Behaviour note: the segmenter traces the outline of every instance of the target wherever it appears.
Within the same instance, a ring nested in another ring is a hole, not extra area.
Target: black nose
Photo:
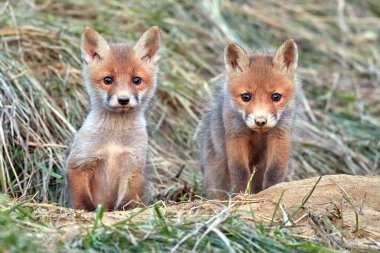
[[[118,103],[121,105],[127,105],[129,102],[130,101],[128,97],[122,96],[120,97],[118,97]]]
[[[255,120],[255,124],[260,127],[264,126],[264,124],[265,126],[267,122],[265,118],[258,118],[256,119]]]

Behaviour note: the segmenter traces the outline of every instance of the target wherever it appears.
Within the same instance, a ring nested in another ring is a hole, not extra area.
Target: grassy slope
[[[63,163],[65,151],[76,128],[80,125],[87,110],[87,102],[81,81],[79,51],[79,38],[84,26],[91,26],[112,40],[134,40],[151,25],[160,25],[166,50],[162,62],[158,95],[150,111],[151,152],[150,165],[153,185],[151,191],[156,198],[177,200],[189,197],[182,194],[200,193],[197,186],[200,182],[196,159],[196,149],[193,136],[203,108],[206,104],[213,84],[211,80],[221,72],[223,47],[229,39],[259,49],[276,47],[289,36],[296,40],[300,49],[300,75],[304,83],[305,93],[303,117],[298,120],[300,128],[292,163],[293,172],[288,175],[289,179],[305,178],[313,175],[339,173],[360,174],[375,173],[379,171],[380,140],[379,71],[379,24],[380,2],[375,0],[338,4],[334,2],[319,4],[293,0],[294,5],[268,1],[262,3],[234,1],[178,1],[167,0],[156,3],[152,1],[123,3],[115,1],[90,5],[85,1],[32,2],[15,1],[0,3],[0,104],[1,108],[0,148],[0,188],[15,197],[33,196],[32,201],[50,201],[64,203],[65,197],[62,192],[63,180],[60,171]],[[17,234],[21,231],[6,220],[0,223],[12,227],[4,231]],[[195,227],[190,224],[188,229]]]

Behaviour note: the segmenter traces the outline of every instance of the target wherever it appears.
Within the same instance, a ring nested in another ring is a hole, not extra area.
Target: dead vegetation
[[[347,2],[343,0],[323,2],[287,1],[249,1],[245,2],[225,1],[134,1],[126,3],[117,1],[92,3],[90,9],[87,1],[7,1],[0,3],[0,186],[2,191],[21,200],[27,199],[37,203],[53,202],[62,204],[66,201],[62,190],[64,181],[61,172],[66,150],[75,131],[80,125],[89,106],[82,84],[79,51],[80,34],[85,26],[90,26],[112,40],[133,40],[151,25],[161,26],[165,51],[161,67],[158,93],[149,112],[150,149],[151,193],[156,199],[182,201],[193,199],[195,195],[201,195],[199,170],[196,162],[197,152],[194,136],[202,111],[210,97],[214,78],[219,74],[223,65],[222,51],[228,40],[234,40],[248,47],[263,49],[276,47],[288,38],[294,38],[300,47],[300,75],[304,88],[303,104],[298,122],[298,133],[295,143],[289,180],[329,174],[345,173],[355,175],[378,174],[380,161],[380,55],[379,51],[380,21],[380,2],[376,0]],[[328,245],[335,248],[342,248],[340,243]]]

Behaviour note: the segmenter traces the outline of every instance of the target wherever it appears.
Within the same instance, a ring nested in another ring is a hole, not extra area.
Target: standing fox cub
[[[230,43],[225,50],[225,66],[226,70],[224,83],[218,86],[214,96],[213,104],[210,109],[205,111],[198,135],[198,140],[201,150],[200,164],[204,179],[204,191],[207,198],[224,198],[228,192],[236,193],[244,192],[253,172],[253,177],[250,187],[250,191],[255,193],[283,181],[288,165],[288,160],[291,147],[291,134],[298,86],[296,78],[297,58],[298,58],[297,47],[293,40],[287,40],[277,51],[274,55],[262,54],[248,54],[236,44]]]
[[[110,44],[95,31],[90,28],[85,29],[82,36],[81,49],[84,64],[83,73],[86,89],[90,99],[90,111],[82,126],[76,134],[67,159],[65,168],[67,177],[71,206],[76,209],[94,210],[98,204],[103,204],[105,210],[119,210],[133,207],[143,196],[143,191],[145,180],[145,167],[148,145],[148,138],[144,113],[148,103],[155,92],[160,46],[160,36],[158,27],[153,27],[145,32],[135,45],[123,44]]]

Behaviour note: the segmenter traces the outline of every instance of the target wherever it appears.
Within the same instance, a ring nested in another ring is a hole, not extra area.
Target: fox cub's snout
[[[108,44],[100,35],[90,28],[86,28],[83,34],[81,46],[82,56],[86,65],[86,70],[84,74],[89,83],[88,88],[92,100],[100,101],[103,107],[111,111],[118,112],[125,112],[137,108],[145,103],[151,96],[154,90],[156,66],[159,57],[157,53],[159,49],[159,28],[153,27],[142,36],[135,46],[131,46],[124,44]]]
[[[230,43],[225,50],[225,60],[227,72],[227,82],[229,97],[234,108],[240,113],[246,124],[251,129],[258,132],[265,132],[277,125],[281,118],[284,110],[292,99],[294,91],[294,77],[297,64],[297,47],[293,40],[288,40],[279,48],[273,58],[268,56],[254,56],[250,59],[243,49],[234,43]]]

